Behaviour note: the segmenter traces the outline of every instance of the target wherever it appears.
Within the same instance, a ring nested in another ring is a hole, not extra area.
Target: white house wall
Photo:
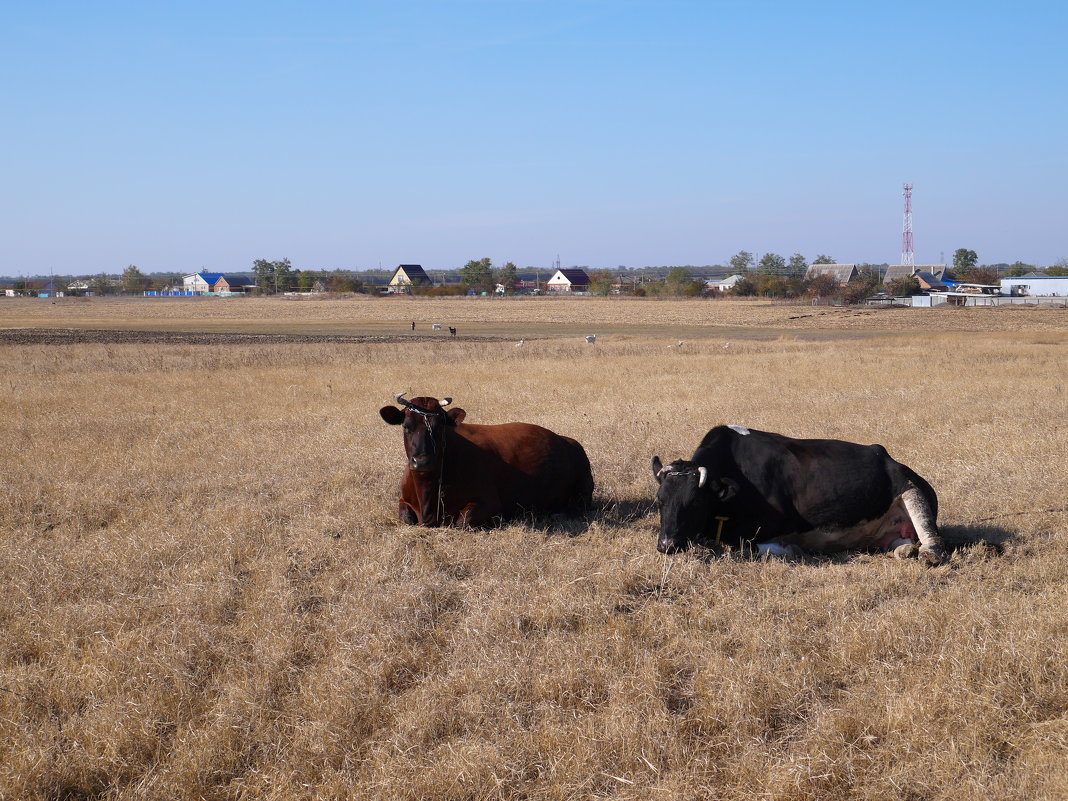
[[[1001,293],[1005,295],[1013,294],[1013,287],[1018,287],[1017,294],[1024,288],[1028,297],[1061,297],[1068,296],[1068,277],[1016,277],[1001,279]]]

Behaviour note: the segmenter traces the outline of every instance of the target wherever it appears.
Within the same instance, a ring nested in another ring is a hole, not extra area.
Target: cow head
[[[661,529],[656,548],[662,553],[670,554],[682,551],[711,532],[713,522],[723,510],[721,506],[737,493],[738,485],[729,478],[712,478],[707,468],[685,460],[677,460],[665,466],[655,455],[652,460],[652,469],[659,486],[656,497],[656,505],[660,511]]]
[[[402,405],[403,409],[388,405],[381,408],[379,413],[385,422],[391,425],[403,425],[404,445],[409,467],[413,472],[435,472],[440,469],[445,449],[445,433],[447,428],[461,422],[465,416],[465,411],[459,408],[444,411],[451,402],[451,398],[438,399],[427,397],[417,397],[407,401],[402,393],[395,396],[396,402]]]

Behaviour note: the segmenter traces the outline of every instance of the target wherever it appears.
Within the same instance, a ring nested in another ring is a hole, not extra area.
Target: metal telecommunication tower
[[[912,185],[908,183],[903,185],[904,191],[904,217],[902,241],[901,265],[914,266],[914,252],[912,222]]]

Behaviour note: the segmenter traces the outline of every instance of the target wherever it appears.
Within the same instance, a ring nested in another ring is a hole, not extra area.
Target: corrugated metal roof
[[[856,264],[812,264],[806,272],[805,279],[810,280],[821,275],[828,275],[836,279],[841,283],[845,283],[852,279],[856,273]]]

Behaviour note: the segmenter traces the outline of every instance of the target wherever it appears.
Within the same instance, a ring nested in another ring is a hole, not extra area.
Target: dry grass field
[[[95,300],[83,302],[0,301],[0,327],[383,337],[378,341],[77,342],[58,346],[0,335],[0,799],[774,799],[791,800],[1064,799],[1068,785],[1068,311],[1027,309],[869,311],[707,302],[537,300],[187,301],[172,304]],[[807,436],[878,442],[930,480],[941,498],[940,525],[954,549],[948,564],[934,569],[873,554],[766,562],[697,549],[672,558],[656,554],[650,458],[688,456],[709,426],[725,422]],[[472,422],[531,421],[581,440],[594,464],[596,508],[580,520],[519,522],[492,530],[417,529],[396,523],[397,487],[404,461],[399,432],[381,421],[377,410],[399,392],[454,397]],[[458,339],[410,331],[411,319],[458,325]],[[575,333],[598,333],[596,345],[585,345]]]

